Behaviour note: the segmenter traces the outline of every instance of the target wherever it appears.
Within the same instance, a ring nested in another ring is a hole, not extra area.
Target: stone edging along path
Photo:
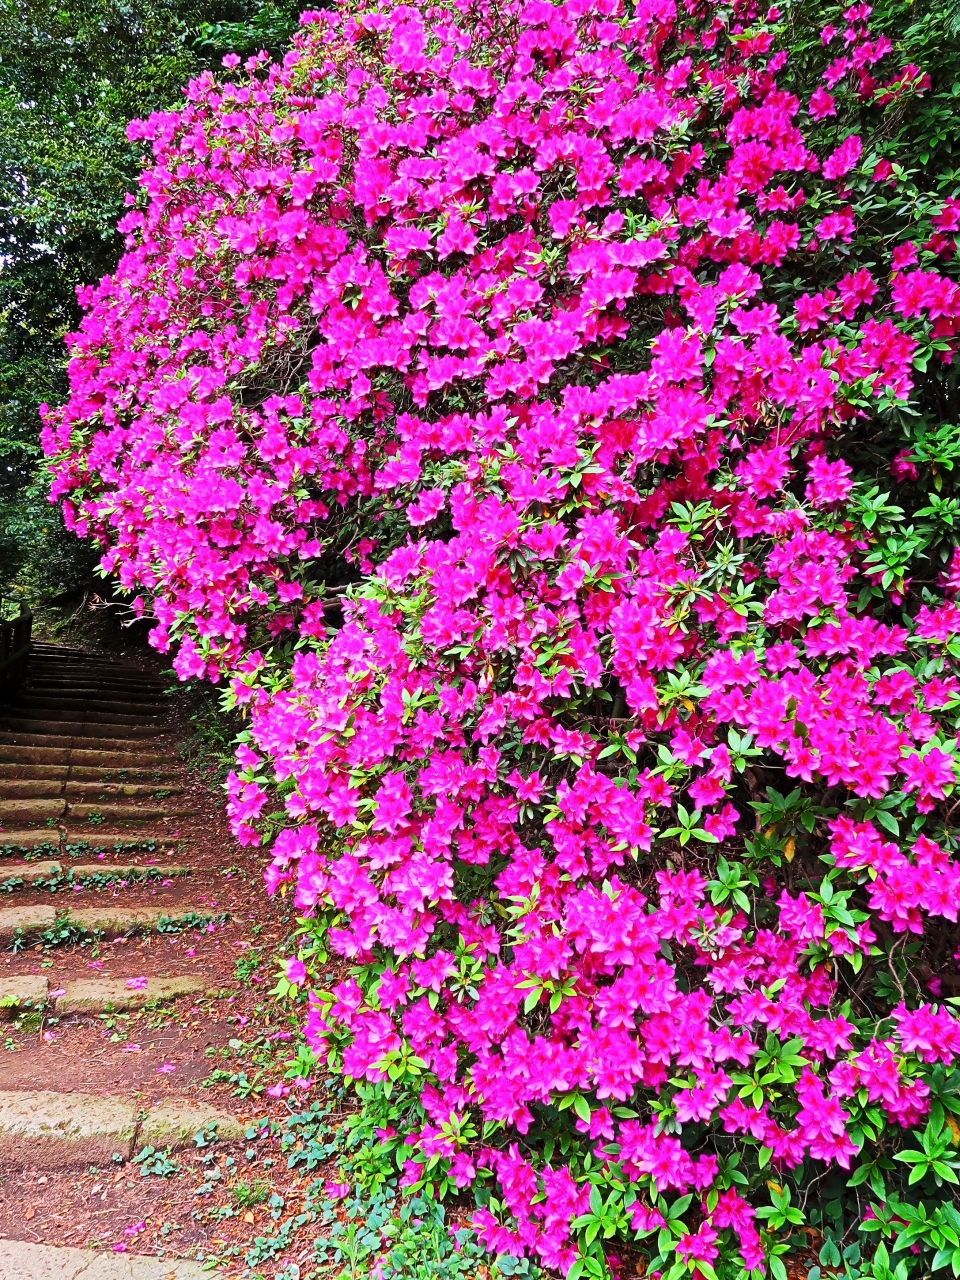
[[[201,787],[201,814],[196,813],[197,794],[176,754],[177,728],[162,681],[129,663],[58,646],[35,645],[27,682],[0,711],[0,1018],[16,1028],[33,1018],[38,1031],[25,1043],[15,1035],[0,1052],[0,1195],[25,1195],[36,1182],[55,1184],[61,1170],[82,1169],[112,1186],[124,1164],[145,1147],[173,1151],[193,1145],[195,1134],[215,1134],[217,1149],[249,1140],[249,1109],[240,1115],[196,1087],[215,1023],[233,1021],[226,1006],[219,1017],[210,1001],[234,1002],[231,968],[240,951],[221,953],[221,946],[245,948],[262,923],[237,929],[225,903],[250,907],[259,901],[259,868],[251,858],[248,879],[258,896],[244,899],[221,858],[238,857],[223,835],[213,836],[209,812],[222,813],[222,798]],[[196,1263],[49,1247],[35,1239],[21,1242],[0,1238],[0,1277],[165,1280],[202,1274]],[[136,1032],[141,1044],[115,1043],[113,1016],[158,1018],[152,1011],[171,1001],[206,1002],[198,1021],[177,1021],[178,1032],[155,1037],[176,1061],[155,1066],[120,1053],[148,1051],[146,1030]],[[92,1234],[58,1229],[54,1241],[86,1243]],[[20,1233],[15,1214],[1,1223],[8,1236]]]

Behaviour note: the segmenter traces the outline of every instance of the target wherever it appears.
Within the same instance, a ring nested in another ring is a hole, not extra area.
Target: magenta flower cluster
[[[104,544],[104,566],[155,621],[152,637],[183,677],[224,678],[250,723],[228,789],[234,831],[268,849],[267,890],[289,892],[341,966],[327,991],[311,961],[290,960],[288,982],[309,1001],[305,1036],[352,1078],[416,1088],[422,1109],[408,1134],[407,1182],[494,1190],[472,1220],[490,1249],[583,1269],[597,1186],[620,1186],[620,1233],[671,1240],[682,1270],[710,1277],[720,1253],[759,1269],[773,1245],[758,1211],[765,1178],[823,1164],[848,1170],[878,1141],[901,1142],[930,1115],[930,1071],[960,1058],[960,1027],[933,975],[868,1016],[849,991],[905,940],[958,917],[960,874],[942,818],[956,783],[956,568],[909,614],[910,576],[882,563],[866,515],[882,502],[844,450],[864,422],[909,402],[918,357],[953,358],[960,294],[937,255],[960,225],[957,201],[922,205],[900,239],[861,259],[861,206],[906,180],[861,132],[823,133],[854,102],[858,117],[925,91],[922,70],[900,65],[860,4],[824,34],[824,78],[806,101],[780,86],[786,64],[775,10],[650,0],[380,1],[309,15],[282,65],[255,57],[231,80],[193,82],[183,107],[132,127],[154,154],[124,225],[128,250],[116,273],[85,294],[86,317],[71,343],[69,402],[47,416],[44,438],[69,523]],[[908,447],[893,462],[898,482],[919,474]]]

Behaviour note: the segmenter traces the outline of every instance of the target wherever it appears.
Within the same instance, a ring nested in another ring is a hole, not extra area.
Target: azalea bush
[[[308,923],[280,990],[301,1000],[307,1043],[372,1097],[410,1103],[380,1134],[411,1190],[460,1198],[483,1245],[575,1278],[630,1264],[669,1276],[786,1275],[791,1256],[878,1278],[960,1266],[957,790],[960,618],[957,380],[960,304],[952,124],[943,122],[943,30],[859,5],[520,0],[358,1],[310,14],[282,64],[258,56],[192,82],[183,108],[132,127],[154,155],[122,225],[128,250],[116,273],[85,293],[83,326],[71,340],[70,400],[47,415],[44,439],[69,524],[103,546],[103,569],[129,591],[181,676],[222,681],[247,721],[227,789],[235,833],[267,851],[267,891],[293,894]],[[924,37],[935,75],[905,55]]]

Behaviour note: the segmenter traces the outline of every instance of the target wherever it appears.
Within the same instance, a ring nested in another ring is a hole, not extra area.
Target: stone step
[[[63,852],[70,856],[81,856],[85,853],[110,853],[140,850],[152,852],[160,848],[184,848],[189,842],[186,838],[151,830],[139,832],[131,827],[124,831],[78,828],[43,827],[39,828],[7,828],[0,831],[0,858],[20,853],[49,851],[55,854],[63,847]]]
[[[190,922],[197,919],[207,921],[216,917],[207,909],[189,905],[176,907],[171,906],[165,909],[156,907],[119,907],[106,905],[99,907],[79,908],[69,912],[67,919],[70,924],[86,933],[98,933],[103,936],[111,937],[143,932],[162,931],[161,927],[166,925],[190,927]]]
[[[5,715],[0,724],[6,732],[19,731],[25,735],[66,736],[77,738],[98,738],[155,739],[163,732],[159,726],[120,723],[97,720],[59,720],[28,716]]]
[[[12,696],[12,705],[45,705],[64,706],[92,704],[103,704],[105,709],[117,708],[124,703],[133,706],[147,714],[163,714],[169,704],[169,699],[164,693],[122,685],[118,686],[106,683],[77,685],[72,683],[59,686],[48,684],[32,684],[20,686]]]
[[[152,854],[160,850],[181,849],[189,843],[186,839],[160,833],[155,830],[138,831],[130,827],[124,831],[91,827],[90,829],[74,828],[61,833],[64,855],[72,858],[101,854],[130,853],[142,851]]]
[[[184,995],[198,995],[211,992],[204,980],[192,974],[164,978],[148,977],[145,981],[107,978],[81,979],[66,982],[52,997],[53,1008],[58,1015],[100,1014],[141,1008],[149,1004],[170,1002]],[[0,977],[0,1018],[10,1020],[27,1009],[39,1009],[51,1002],[48,977],[41,975]]]
[[[10,1020],[23,1010],[43,1008],[48,1002],[48,980],[44,975],[9,976],[0,977],[0,1020]]]
[[[41,778],[33,779],[12,779],[0,778],[0,802],[27,799],[60,797],[63,793],[65,784],[63,780],[56,778],[46,780]]]
[[[14,736],[9,743],[3,741],[4,735],[0,731],[0,762],[12,765],[26,764],[68,766],[70,759],[70,749],[46,745],[32,746],[24,742],[21,735]]]
[[[16,1240],[0,1239],[0,1277],[19,1280],[210,1280],[211,1271],[197,1263],[186,1260],[115,1252],[102,1253],[87,1249],[54,1246]]]
[[[146,714],[164,714],[169,704],[167,696],[125,687],[105,685],[94,687],[65,684],[61,687],[46,684],[42,686],[21,686],[10,706],[34,705],[42,709],[49,705],[64,707],[77,704],[92,704],[106,710],[119,707],[124,704]]]
[[[62,989],[64,994],[55,999],[55,1011],[59,1016],[118,1012],[141,1008],[152,1003],[172,1001],[184,995],[198,995],[206,991],[206,985],[202,979],[189,975],[169,978],[147,978],[145,986],[129,986],[127,980],[103,978],[83,979],[65,983]]]
[[[218,1109],[193,1102],[169,1100],[150,1109],[141,1121],[138,1103],[94,1094],[0,1090],[0,1166],[21,1169],[62,1169],[108,1166],[131,1159],[136,1149],[146,1146],[177,1149],[192,1143],[195,1133],[215,1126],[219,1141],[241,1142],[245,1131],[236,1118]]]
[[[98,862],[91,864],[76,864],[68,867],[68,872],[74,881],[82,881],[98,877],[107,877],[115,880],[162,879],[178,879],[192,874],[192,867],[180,864],[150,864],[146,863],[126,864],[111,864]]]
[[[101,766],[78,766],[29,763],[24,764],[0,762],[0,796],[7,796],[7,788],[12,782],[37,783],[58,780],[60,784],[91,786],[101,782],[105,785],[149,785],[152,790],[177,783],[182,775],[170,768],[152,770],[148,768],[108,768]]]
[[[67,824],[81,822],[97,821],[101,819],[119,823],[135,823],[158,822],[168,818],[193,816],[194,811],[181,808],[151,807],[110,803],[92,803],[72,802],[67,804],[64,819]],[[53,804],[54,801],[35,801],[9,802],[13,804]],[[0,815],[5,804],[0,801]]]
[[[104,743],[109,741],[109,754],[135,756],[144,745],[144,740],[115,738],[111,735],[87,735],[14,732],[0,724],[0,746],[17,748],[17,757],[26,758],[25,748],[62,748],[69,752],[97,750],[98,754],[105,748],[96,746],[97,742]],[[158,754],[155,750],[148,753],[147,760],[156,758]],[[147,747],[163,745],[155,741],[146,743]],[[3,755],[4,759],[10,759],[10,755]],[[144,763],[142,756],[137,762]]]
[[[19,781],[36,781],[57,779],[66,780],[70,771],[69,764],[41,764],[30,762],[23,764],[16,762],[0,761],[0,794],[5,793],[6,780]]]
[[[70,752],[69,760],[70,766],[103,767],[117,770],[135,768],[152,769],[172,768],[179,764],[177,757],[167,752],[150,751],[138,742],[132,750],[118,750],[112,744],[109,750],[86,745],[77,747]]]
[[[57,821],[66,811],[66,802],[61,798],[37,798],[35,799],[22,799],[0,800],[0,821],[6,825],[28,827],[49,820]]]
[[[93,766],[71,765],[68,774],[69,783],[81,783],[88,785],[101,781],[105,783],[132,784],[150,783],[153,788],[162,787],[166,788],[178,782],[182,776],[179,771],[168,767],[155,769],[130,767],[112,768]]]
[[[57,909],[48,905],[31,905],[8,908],[0,908],[0,943],[9,944],[19,937],[32,937],[53,928],[57,921]]]
[[[98,652],[93,652],[76,645],[72,646],[50,641],[34,640],[32,654],[37,655],[46,655],[56,658],[74,657],[84,660],[92,658],[102,660],[103,655]]]
[[[90,650],[84,649],[75,644],[55,644],[50,640],[34,640],[31,653],[47,653],[56,655],[63,654],[78,654],[82,658],[90,657]]]
[[[113,704],[120,700],[127,700],[134,703],[142,703],[145,707],[156,710],[161,709],[167,704],[168,696],[162,689],[139,685],[101,680],[66,681],[33,680],[26,684],[22,685],[15,696],[22,701],[31,698],[55,700],[68,699],[81,701],[100,700]]]
[[[36,860],[31,862],[8,864],[0,868],[0,888],[7,889],[21,886],[33,886],[40,882],[47,881],[62,874],[63,865],[60,861],[46,860]]]
[[[119,907],[111,906],[80,908],[65,912],[52,906],[37,904],[0,908],[0,943],[8,944],[18,938],[34,938],[60,926],[68,927],[79,932],[111,937],[158,930],[167,925],[189,927],[195,919],[206,920],[213,918],[208,910],[189,905],[177,907]]]
[[[34,716],[42,713],[44,718],[59,720],[76,718],[82,720],[101,717],[123,724],[130,720],[151,722],[162,716],[165,710],[162,706],[141,707],[127,698],[106,699],[63,698],[30,696],[16,699],[8,703],[9,713],[16,716]]]
[[[61,833],[57,828],[41,828],[39,829],[10,829],[0,830],[0,856],[6,856],[15,852],[50,848],[56,850],[60,847]]]
[[[137,782],[94,780],[83,780],[69,779],[63,786],[64,793],[68,800],[75,797],[96,795],[102,797],[115,796],[131,798],[156,798],[157,791],[163,791],[165,796],[182,794],[184,787],[157,782],[147,783]],[[0,782],[0,792],[4,785]]]
[[[11,695],[15,703],[48,701],[53,703],[103,701],[111,705],[124,701],[142,701],[146,708],[153,711],[162,711],[168,700],[167,695],[160,691],[147,688],[139,689],[124,685],[119,687],[108,681],[58,682],[31,680],[19,686]]]
[[[180,878],[191,874],[191,867],[178,864],[120,864],[101,862],[82,864],[71,864],[58,860],[35,860],[27,863],[9,863],[0,867],[0,889],[41,886],[52,880],[61,880],[66,884],[84,884],[90,882],[105,882],[114,883],[118,881],[139,882]]]
[[[139,691],[150,699],[166,697],[166,686],[161,683],[132,680],[123,676],[110,676],[93,673],[85,675],[61,676],[51,673],[33,672],[21,688],[28,690],[51,690],[70,694],[79,690],[112,690]]]
[[[31,665],[56,669],[77,667],[81,668],[96,667],[112,671],[128,672],[140,678],[157,679],[156,674],[144,670],[131,661],[103,654],[78,651],[66,652],[59,646],[45,647],[34,642],[31,654]]]
[[[92,663],[74,664],[31,662],[28,679],[29,684],[53,682],[80,684],[84,682],[109,684],[163,691],[166,686],[165,682],[151,676],[145,675],[129,668]]]

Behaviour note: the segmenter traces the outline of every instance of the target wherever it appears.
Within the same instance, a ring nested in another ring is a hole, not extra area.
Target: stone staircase
[[[178,827],[192,816],[184,771],[175,754],[177,736],[162,682],[128,663],[60,646],[34,644],[27,679],[0,710],[0,947],[20,958],[53,948],[203,927],[218,915],[209,908],[217,885],[194,874]],[[124,1162],[143,1144],[176,1147],[190,1142],[196,1131],[216,1124],[220,1140],[240,1140],[243,1130],[231,1115],[189,1100],[165,1099],[148,1109],[128,1098],[106,1096],[65,1078],[57,1090],[9,1088],[0,1072],[0,1179],[6,1168],[61,1169]],[[42,972],[16,972],[7,958],[7,974],[0,970],[0,1017],[38,1009],[58,1018],[81,1019],[203,993],[209,984],[195,970],[125,979],[91,975],[79,966],[73,977],[50,979]]]

